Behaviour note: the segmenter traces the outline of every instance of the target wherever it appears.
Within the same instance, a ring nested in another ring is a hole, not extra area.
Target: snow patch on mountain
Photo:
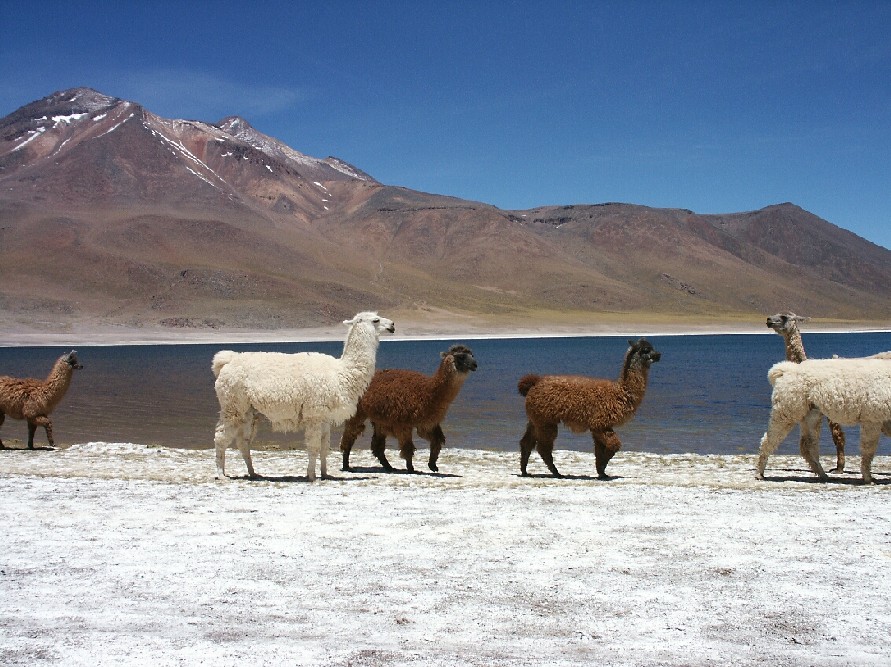
[[[61,115],[53,116],[52,119],[55,127],[62,123],[66,124],[70,124],[74,121],[80,120],[90,114],[84,113],[74,113],[67,115]]]
[[[12,151],[13,152],[17,151],[23,148],[34,140],[42,135],[46,131],[46,127],[39,127],[34,130],[31,130],[27,133],[30,135],[24,141],[13,148]]]
[[[104,132],[95,138],[99,138],[108,134],[119,128],[122,125],[130,119],[134,117],[135,113],[130,113],[127,117],[116,124],[109,129]]]

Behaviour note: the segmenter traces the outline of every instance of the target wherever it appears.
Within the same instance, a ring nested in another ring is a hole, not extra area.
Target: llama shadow
[[[314,480],[309,480],[307,476],[297,476],[289,475],[279,476],[257,475],[252,478],[246,475],[240,476],[229,477],[230,480],[236,481],[259,482],[294,483],[338,482],[367,481],[373,478],[368,477],[340,477],[329,475],[324,477],[319,476]]]
[[[778,469],[783,473],[790,473],[783,475],[769,475],[765,474],[763,481],[768,482],[794,482],[819,485],[824,484],[833,484],[853,486],[865,486],[858,470],[850,476],[837,477],[838,473],[828,473],[828,479],[822,480],[809,471],[804,471],[796,469]],[[878,473],[872,472],[874,485],[887,485],[891,484],[891,479],[880,479],[887,476],[885,473]],[[843,475],[847,473],[841,473]]]
[[[349,472],[356,473],[383,475],[405,475],[420,476],[442,478],[460,478],[463,476],[457,474],[417,470],[411,472],[405,469],[400,469],[394,468],[388,471],[380,466],[366,467],[360,466],[352,466]]]
[[[557,481],[565,480],[584,481],[588,481],[609,482],[615,480],[622,479],[622,476],[616,475],[611,475],[605,478],[594,475],[576,474],[562,474],[562,477],[558,478],[549,473],[532,473],[525,475],[517,472],[516,477],[522,478],[541,479],[553,479]]]
[[[57,451],[57,447],[46,445],[41,446],[35,445],[32,449],[24,445],[20,446],[12,446],[5,444],[0,448],[0,452],[5,451],[27,452],[32,451],[47,451],[52,452]]]

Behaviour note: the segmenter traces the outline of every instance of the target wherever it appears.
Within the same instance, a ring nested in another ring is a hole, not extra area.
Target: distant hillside
[[[541,319],[558,312],[661,314],[707,318],[761,315],[788,308],[815,317],[850,320],[891,321],[891,252],[787,203],[752,212],[712,215],[623,204],[557,206],[507,212],[486,204],[388,186],[340,159],[309,157],[254,129],[242,118],[228,118],[216,124],[159,118],[138,104],[85,89],[71,89],[31,103],[0,120],[0,322],[51,327],[87,322],[152,327],[289,328],[327,325],[368,307],[413,314],[418,319],[445,312],[501,318],[504,323]]]

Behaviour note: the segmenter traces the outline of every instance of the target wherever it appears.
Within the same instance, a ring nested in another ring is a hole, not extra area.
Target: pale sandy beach
[[[397,328],[395,336],[386,336],[387,340],[587,336],[635,336],[711,334],[774,334],[764,325],[764,319],[696,322],[689,320],[677,321],[641,318],[616,319],[586,323],[573,320],[554,322],[539,321],[494,323],[465,316],[456,322],[443,318],[435,320],[396,319]],[[0,322],[0,346],[52,346],[152,344],[299,342],[343,340],[345,329],[338,323],[325,327],[265,330],[197,328],[133,327],[87,323],[62,327],[46,327]],[[827,322],[808,325],[807,333],[891,331],[891,322]]]
[[[92,442],[57,451],[0,451],[4,545],[0,553],[0,663],[7,665],[589,665],[887,665],[891,659],[891,580],[883,574],[891,564],[891,458],[878,456],[873,466],[879,485],[861,486],[856,474],[833,475],[831,483],[817,484],[798,457],[772,457],[766,482],[754,480],[754,456],[660,456],[620,452],[611,463],[612,482],[593,480],[593,455],[559,450],[556,461],[570,478],[556,481],[534,458],[530,478],[517,477],[517,454],[447,449],[440,459],[441,474],[381,474],[366,449],[355,452],[356,473],[336,472],[337,454],[329,458],[334,478],[307,484],[303,451],[257,451],[253,461],[264,479],[214,481],[213,452]],[[229,450],[229,474],[243,474],[241,458]],[[849,456],[849,469],[857,470],[858,457]]]

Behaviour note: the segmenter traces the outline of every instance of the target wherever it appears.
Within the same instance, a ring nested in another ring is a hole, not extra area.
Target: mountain
[[[615,203],[548,207],[509,212],[487,204],[385,185],[342,159],[308,157],[233,116],[216,123],[161,118],[137,104],[82,88],[58,92],[0,119],[0,324],[56,328],[81,323],[148,327],[289,328],[324,326],[370,307],[420,320],[453,315],[505,324],[542,323],[573,314],[583,319],[594,313],[696,319],[756,318],[784,309],[822,318],[875,322],[891,320],[891,253],[792,204],[781,204],[750,212],[716,215]]]

